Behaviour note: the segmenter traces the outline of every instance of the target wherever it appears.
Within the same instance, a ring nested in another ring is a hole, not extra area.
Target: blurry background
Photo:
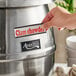
[[[70,31],[66,29],[61,31],[57,31],[59,30],[56,28],[54,28],[55,37],[57,48],[56,46],[56,50],[55,59],[56,63],[66,63],[67,61],[67,56],[66,43],[66,38],[71,35],[76,34],[76,29],[75,31],[71,31],[70,33]],[[73,1],[74,11],[76,11],[76,0]],[[63,2],[63,0],[54,0],[59,3],[59,2]]]

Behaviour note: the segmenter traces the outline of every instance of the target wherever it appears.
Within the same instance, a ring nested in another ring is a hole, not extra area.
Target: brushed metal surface
[[[33,35],[29,36],[26,36],[18,38],[15,37],[15,34],[14,29],[20,27],[31,25],[36,24],[40,24],[48,12],[48,5],[38,5],[40,6],[31,7],[21,8],[11,9],[13,8],[9,9],[4,9],[0,8],[0,76],[19,76],[19,74],[23,75],[24,76],[48,76],[49,73],[54,64],[54,56],[55,46],[53,32],[52,28],[50,31],[50,28],[47,32],[40,34]],[[33,40],[40,40],[40,42],[41,48],[39,49],[28,51],[23,52],[21,48],[21,42],[31,41]]]
[[[44,0],[46,1],[42,0],[0,0],[0,7],[18,7],[31,6],[43,5],[44,4],[52,3],[52,0]]]
[[[31,60],[23,61],[23,64],[25,76],[48,76],[53,67],[54,63],[54,54],[51,54],[53,55],[49,55],[41,58]]]
[[[14,28],[26,26],[30,27],[27,25],[37,24],[41,23],[44,18],[48,12],[48,5],[42,5],[44,6],[40,5],[42,6],[31,7],[20,9],[10,9],[4,10],[4,9],[2,10],[1,8],[0,13],[1,11],[0,16],[1,20],[0,21],[0,28],[1,26],[0,34],[1,32],[0,37],[0,41],[1,45],[0,49],[1,47],[0,55],[1,53],[0,60],[2,57],[6,58],[2,60],[5,60],[20,59],[24,57],[26,57],[27,59],[28,55],[32,54],[31,55],[32,57],[35,53],[36,54],[43,52],[46,54],[46,52],[50,50],[53,51],[50,49],[55,48],[54,39],[52,30],[49,29],[46,33],[34,35],[28,36],[17,38],[15,38]],[[21,46],[21,42],[24,42],[34,40],[38,40],[36,39],[40,39],[40,41],[41,49],[37,50],[39,49],[35,50],[32,50],[28,52],[29,51],[23,52],[22,51]],[[1,49],[4,47],[4,50]],[[44,50],[46,51],[43,51]]]
[[[30,59],[26,60],[26,59],[18,61],[9,62],[5,63],[6,62],[0,63],[0,76],[48,76],[50,72],[51,71],[52,71],[54,64],[54,52],[53,54],[38,58],[32,59]]]

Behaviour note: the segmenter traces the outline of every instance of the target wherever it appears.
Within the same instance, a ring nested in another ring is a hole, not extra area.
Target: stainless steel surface
[[[29,1],[31,0],[20,0],[22,1],[16,0],[5,0],[7,1],[3,0],[4,2],[6,2],[1,5],[0,6],[0,76],[20,76],[48,76],[49,73],[54,64],[54,57],[55,45],[53,33],[53,29],[50,29],[47,31],[41,28],[42,23],[41,23],[44,18],[48,12],[49,11],[48,4],[42,3],[45,5],[39,4],[40,5],[36,4],[38,6],[35,6],[33,4],[32,1],[34,2],[34,1],[38,3],[38,0],[32,0],[31,2]],[[34,30],[33,33],[30,33],[29,30]],[[18,5],[17,2],[17,1],[19,1]],[[25,7],[25,6],[29,6],[30,7]],[[14,8],[11,7],[15,6],[14,7]],[[32,5],[34,6],[31,6],[32,3]],[[40,0],[42,1],[44,0]],[[3,4],[3,8],[2,6]],[[26,31],[26,35],[25,33]]]
[[[39,58],[24,60],[26,59],[19,61],[10,62],[4,63],[0,63],[1,66],[2,64],[2,68],[0,65],[1,70],[0,68],[0,76],[48,76],[50,72],[50,70],[51,72],[54,64],[54,53],[52,53],[52,54],[44,56],[45,57],[39,57]]]
[[[0,0],[0,7],[18,7],[31,6],[43,5],[44,4],[52,3],[52,0],[44,0],[46,1],[42,0]]]
[[[50,70],[52,70],[54,63],[54,54],[50,55],[40,58],[38,58],[31,60],[33,59],[29,60],[23,62],[24,66],[23,64],[25,76],[48,76],[50,72]]]
[[[1,49],[0,54],[3,55],[1,58],[3,57],[4,59],[2,60],[10,60],[14,59],[12,60],[22,59],[23,57],[27,57],[25,58],[29,57],[27,56],[31,54],[31,56],[34,56],[34,54],[37,54],[42,52],[45,53],[49,50],[50,50],[55,47],[54,42],[53,35],[51,31],[49,29],[46,33],[34,35],[28,36],[17,38],[15,38],[15,34],[14,30],[15,26],[16,28],[19,27],[27,26],[29,27],[28,25],[34,24],[38,24],[42,22],[42,21],[46,15],[48,11],[48,5],[42,5],[44,6],[40,5],[42,6],[31,7],[20,9],[11,9],[3,10],[5,9],[1,10],[3,9],[0,10],[1,14],[0,15],[1,19],[0,21],[1,33],[0,31],[1,35],[0,37],[1,39],[0,38],[1,45]],[[21,46],[21,42],[24,42],[34,40],[38,40],[36,39],[40,39],[40,41],[41,49],[33,50],[33,53],[32,50],[28,52],[29,51],[24,52],[26,53],[22,52]],[[31,25],[30,29],[32,27]],[[2,49],[3,47],[4,49],[4,50]],[[44,50],[46,51],[43,51]]]

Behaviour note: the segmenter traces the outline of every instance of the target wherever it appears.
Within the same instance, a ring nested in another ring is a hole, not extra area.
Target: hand
[[[61,7],[56,7],[52,9],[47,15],[42,22],[43,23],[45,23],[41,26],[46,29],[47,29],[53,26],[55,26],[59,28],[68,28],[69,30],[70,26],[68,22],[70,15],[71,15],[68,11]],[[69,25],[69,26],[68,27],[68,25]]]

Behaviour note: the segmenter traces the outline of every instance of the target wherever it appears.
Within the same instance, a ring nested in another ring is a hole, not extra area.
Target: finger
[[[53,27],[53,26],[58,28],[58,30],[63,30],[64,27],[55,23],[54,20],[54,18],[51,19],[51,20],[47,22],[42,25],[42,28],[47,29],[51,27]]]
[[[75,30],[75,26],[74,28],[72,27],[67,27],[69,26],[65,27],[70,30]]]
[[[53,15],[49,12],[43,20],[42,23],[45,23],[49,21],[53,18]]]
[[[48,12],[48,13],[42,22],[43,23],[45,23],[51,20],[54,16],[54,11],[56,8],[55,6],[53,9],[52,8],[50,12]]]
[[[45,23],[42,25],[42,28],[47,29],[53,26],[52,21],[49,21]]]

